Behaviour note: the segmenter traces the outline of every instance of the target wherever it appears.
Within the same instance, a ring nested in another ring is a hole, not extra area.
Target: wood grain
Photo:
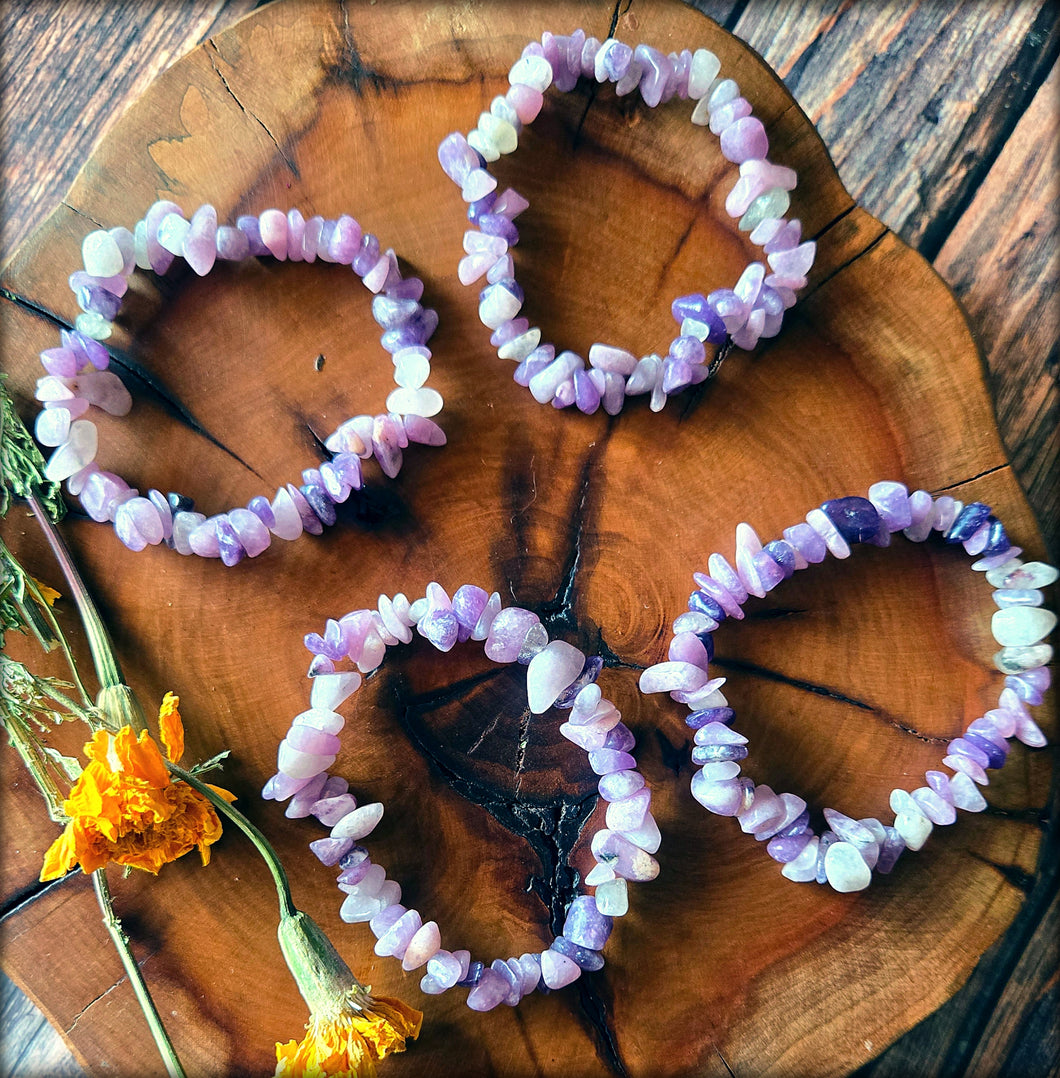
[[[738,374],[731,366],[689,423],[634,410],[617,424],[559,424],[539,409],[524,423],[529,403],[483,346],[482,334],[460,289],[446,283],[460,243],[458,214],[420,230],[452,196],[443,181],[401,190],[409,220],[390,220],[391,192],[358,191],[358,216],[387,222],[385,237],[437,282],[443,322],[438,355],[464,353],[468,370],[446,370],[452,446],[400,481],[401,502],[383,501],[389,515],[328,536],[327,547],[285,550],[270,572],[272,595],[247,575],[220,574],[219,567],[154,560],[130,563],[125,580],[111,581],[111,552],[95,528],[72,523],[69,531],[118,628],[137,683],[158,694],[167,684],[161,655],[136,654],[137,640],[172,642],[164,665],[195,672],[217,704],[191,701],[192,750],[205,755],[224,742],[239,746],[236,784],[263,823],[273,817],[253,803],[253,784],[264,772],[275,736],[247,745],[239,719],[256,701],[290,697],[300,663],[285,631],[277,670],[257,671],[252,698],[240,644],[246,623],[266,624],[273,598],[316,578],[320,590],[303,615],[312,622],[339,612],[325,599],[393,588],[394,563],[407,566],[399,587],[423,587],[429,572],[454,580],[479,579],[485,565],[521,600],[547,609],[578,643],[603,642],[627,664],[652,661],[668,620],[679,607],[693,550],[728,548],[733,521],[750,515],[765,532],[787,523],[839,485],[853,490],[900,463],[934,485],[958,484],[962,496],[984,495],[1017,520],[1026,518],[968,359],[975,354],[956,310],[916,301],[938,288],[928,271],[864,215],[848,214],[828,234],[815,292],[785,338]],[[632,681],[618,682],[623,709],[640,737],[646,768],[659,787],[674,886],[660,897],[644,895],[653,915],[636,913],[622,926],[606,980],[565,1009],[553,998],[520,1029],[521,1015],[500,1015],[488,1044],[468,1033],[468,1015],[458,1003],[433,1015],[436,1033],[395,1066],[395,1073],[442,1073],[454,1051],[475,1073],[577,1073],[613,1063],[615,1053],[633,1074],[672,1054],[674,1041],[686,1046],[669,1064],[678,1073],[724,1073],[725,1064],[754,1073],[798,1073],[799,1059],[820,1063],[820,1036],[832,1042],[828,1073],[842,1073],[933,1007],[955,982],[940,976],[939,963],[958,961],[965,970],[1019,905],[1020,889],[1002,881],[1034,878],[1036,841],[1018,806],[1046,799],[1047,763],[993,787],[1004,818],[966,821],[927,865],[902,866],[908,873],[894,888],[852,904],[814,892],[793,896],[754,850],[705,819],[673,781],[668,747],[681,744],[676,715],[660,728],[656,743],[647,734],[657,724],[631,690]],[[174,93],[161,92],[130,121],[130,131],[157,124],[182,135],[153,143],[151,166],[187,183],[182,198],[248,198],[218,172],[205,150],[216,130],[245,137],[252,198],[325,204],[347,159],[376,155],[379,145],[356,129],[333,137],[336,118],[353,115],[370,131],[400,94],[407,96],[410,119],[392,118],[411,154],[427,158],[439,133],[419,130],[424,116],[454,115],[454,127],[481,107],[467,96],[488,97],[489,85],[475,86],[477,71],[501,74],[526,35],[558,24],[550,8],[537,29],[520,25],[507,42],[489,38],[499,12],[453,12],[450,31],[459,31],[459,56],[444,38],[423,53],[440,74],[428,110],[418,106],[408,51],[393,53],[382,21],[356,26],[357,65],[335,20],[333,37],[314,41],[312,20],[206,46],[178,71],[174,87],[193,83],[198,92],[179,96],[180,109],[168,108]],[[895,550],[822,578],[784,600],[814,614],[800,636],[763,616],[750,632],[732,633],[731,667],[746,682],[745,710],[762,746],[762,776],[787,773],[797,748],[810,764],[790,777],[824,804],[848,791],[850,777],[869,757],[924,753],[922,767],[935,758],[930,740],[912,746],[891,717],[910,724],[919,692],[932,685],[933,670],[911,678],[895,698],[889,667],[870,663],[860,687],[881,719],[851,739],[848,716],[838,709],[814,718],[849,742],[838,764],[813,749],[818,735],[800,725],[778,738],[772,716],[800,714],[803,699],[790,683],[803,668],[827,685],[843,684],[853,655],[864,656],[855,636],[849,654],[836,649],[831,610],[875,603],[873,584],[892,567],[902,590],[895,590],[886,639],[902,639],[900,612],[920,602],[917,592],[961,593],[967,571]],[[229,314],[223,294],[244,308],[257,295],[262,308],[253,328],[282,344],[285,318],[309,302],[311,331],[335,358],[347,351],[318,305],[321,267],[283,267],[281,273],[225,280],[221,296],[186,279],[176,280],[151,326],[121,342],[142,359],[165,355],[172,390],[205,418],[210,429],[270,479],[292,469],[292,444],[308,452],[306,422],[320,423],[321,380],[301,365],[318,341],[301,341],[291,354],[266,359],[257,371],[259,396],[246,400],[245,385],[201,384],[201,356],[209,353]],[[660,275],[651,325],[621,303],[627,280],[597,269],[579,250],[556,283],[547,273],[580,219],[565,204],[577,192],[606,177],[618,206],[646,189],[670,211],[692,213],[688,204],[717,181],[713,173],[691,178],[676,163],[688,129],[663,117],[636,126],[637,110],[590,113],[597,126],[579,154],[568,148],[575,112],[557,102],[513,168],[542,215],[537,234],[527,231],[526,279],[538,296],[556,291],[562,303],[539,311],[576,337],[591,332],[596,313],[586,305],[586,278],[596,285],[596,300],[617,312],[615,336],[661,335],[675,281]],[[383,797],[398,815],[436,841],[467,834],[471,853],[461,852],[457,866],[470,866],[486,852],[489,880],[517,924],[542,925],[553,919],[569,876],[515,904],[511,854],[494,865],[489,851],[509,848],[505,829],[526,841],[516,858],[519,878],[549,879],[547,850],[559,865],[570,837],[543,846],[533,833],[540,815],[510,818],[512,715],[488,744],[490,757],[465,761],[460,787],[451,772],[461,761],[447,746],[456,736],[432,724],[446,717],[422,705],[452,676],[420,651],[376,688],[368,730],[388,746],[395,712],[417,751],[402,758],[429,785],[447,823],[441,831],[397,785]],[[143,886],[122,892],[135,911],[165,997],[186,1002],[190,985],[208,984],[220,995],[209,1015],[183,1006],[182,1036],[200,1038],[190,1056],[197,1067],[268,1046],[260,1030],[247,1030],[238,977],[215,976],[194,955],[196,929],[168,920],[167,911],[197,900],[195,866],[174,866],[169,879],[143,899]],[[184,455],[214,477],[217,503],[255,493],[259,482],[165,417],[149,398],[138,400],[136,434],[108,432],[108,448],[134,470],[146,436],[151,481],[181,480]],[[113,1021],[90,1006],[101,969],[49,988],[42,1001],[70,1024],[95,1068],[123,1045],[135,1045],[135,1028],[122,1020],[121,985],[108,995]],[[20,284],[30,272],[36,291],[21,290],[65,318],[69,304],[63,280],[86,224],[73,212],[59,213],[7,278]],[[691,936],[723,920],[735,898],[742,914],[739,938],[714,941],[696,954],[696,977],[708,983],[683,1009],[673,992],[671,962],[645,969],[643,958],[657,947],[653,922],[661,916]],[[962,714],[969,695],[980,692],[980,651],[988,645],[970,610],[947,628],[941,609],[927,611],[946,643],[939,650],[967,655],[942,687],[940,714]],[[464,892],[447,894],[445,883],[395,837],[383,860],[485,946],[500,946],[460,908]],[[334,57],[333,71],[345,76],[321,88],[296,64],[284,69],[285,83],[271,96],[256,77],[244,78],[246,63],[281,47]],[[78,213],[104,219],[110,180],[128,168],[127,148],[111,140],[68,200]],[[802,174],[823,177],[813,139],[799,138],[798,113],[786,111],[779,87],[751,81],[760,111],[781,123]],[[32,949],[42,925],[52,933],[93,914],[43,896],[6,923],[26,927],[18,943]],[[466,511],[438,520],[422,508],[446,490],[443,506],[452,511],[468,486],[458,440],[488,448],[470,504],[496,506],[470,521]],[[890,934],[915,933],[919,949],[896,982],[894,966],[865,967],[861,943],[870,932],[875,946]],[[689,505],[711,506],[670,569],[661,562],[652,580],[630,579],[630,567],[659,563],[655,534],[687,535]],[[530,769],[539,812],[562,789],[587,777],[562,772],[546,738],[539,747],[543,762]],[[55,330],[26,310],[4,312],[12,353],[32,356]],[[281,388],[289,400],[312,403],[280,418],[287,441],[263,446],[251,420]],[[975,435],[924,429],[922,400],[952,399],[954,414],[982,419],[968,423]],[[361,388],[323,383],[338,407],[385,394],[376,356],[364,362]],[[888,296],[881,340],[864,320],[833,313],[852,296]],[[863,416],[884,406],[887,436],[852,463],[847,431],[865,428]],[[729,490],[718,490],[714,468],[685,473],[704,437],[724,447]],[[339,297],[338,322],[349,334],[371,336],[363,297]],[[35,850],[5,866],[5,896],[31,888]],[[275,989],[260,1007],[296,1029],[297,1009],[278,997],[289,988],[274,970]],[[485,822],[463,810],[453,788],[492,791]],[[634,7],[624,37],[663,33],[657,12]],[[737,266],[716,207],[698,224]],[[550,146],[575,171],[575,184],[535,164]],[[479,730],[497,704],[469,696],[465,723]],[[967,895],[946,895],[940,910],[934,883],[968,872]],[[822,194],[803,214],[819,214],[822,227],[839,188],[813,183]],[[226,843],[213,870],[244,875],[243,858]],[[741,65],[740,83],[764,77],[730,42],[725,59]],[[680,854],[710,839],[713,863],[687,866]],[[775,461],[788,461],[792,488],[773,500]],[[267,924],[264,888],[238,887],[239,899],[251,902]],[[283,851],[297,863],[308,829],[283,835]],[[679,229],[663,215],[653,225],[659,248]],[[566,1059],[550,1060],[540,1055],[541,1043],[567,1046]],[[602,208],[581,202],[575,208],[600,229]],[[208,650],[181,629],[191,623],[216,643]],[[782,390],[797,364],[801,404]],[[850,1039],[850,1026],[890,1031],[868,1038]],[[162,592],[175,608],[158,610],[144,598]],[[865,790],[865,811],[879,811],[876,787]],[[631,159],[640,171],[633,179],[614,165]],[[944,366],[952,346],[964,358],[956,369]],[[312,901],[331,906],[326,879]],[[696,258],[667,272],[703,271]],[[638,534],[633,521],[653,520],[653,534]],[[967,924],[968,904],[990,911]],[[392,986],[402,979],[380,965],[377,972]],[[245,110],[263,121],[265,134],[248,122]],[[756,678],[756,671],[776,671],[779,681]],[[145,321],[162,296],[147,297]],[[786,924],[778,925],[773,910],[787,908]],[[994,473],[967,485],[977,468]],[[827,414],[826,429],[805,425]],[[415,552],[429,541],[429,563]],[[591,11],[568,16],[590,24]],[[381,748],[367,762],[385,765]],[[281,713],[262,721],[283,727]]]

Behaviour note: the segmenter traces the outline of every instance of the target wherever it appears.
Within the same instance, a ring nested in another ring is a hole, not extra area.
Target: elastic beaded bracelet
[[[318,535],[336,520],[335,506],[363,487],[361,461],[374,456],[385,476],[396,477],[409,442],[435,446],[446,444],[444,432],[429,418],[442,410],[442,396],[426,385],[432,355],[426,345],[438,322],[436,312],[419,304],[424,286],[416,276],[402,279],[393,250],[382,251],[378,239],[346,214],[335,220],[270,209],[257,216],[240,216],[235,227],[217,224],[216,209],[205,204],[187,221],[173,202],[158,201],[132,231],[122,227],[90,233],[83,242],[84,269],[68,279],[82,311],[72,331],[61,330],[61,346],[40,353],[47,375],[38,380],[36,398],[44,403],[34,430],[39,443],[55,448],[44,473],[53,481],[64,481],[94,521],[111,521],[120,540],[134,552],[162,542],[181,553],[219,558],[228,566],[266,551],[273,535],[291,541],[305,531]],[[109,368],[110,356],[101,342],[109,337],[135,267],[164,274],[177,256],[182,256],[197,275],[205,276],[219,260],[237,262],[251,256],[310,262],[317,260],[351,266],[373,295],[372,315],[383,330],[381,345],[393,358],[396,387],[387,398],[387,413],[358,416],[344,422],[325,440],[332,459],[302,472],[302,484],[281,486],[272,501],[257,495],[246,505],[207,518],[183,495],[150,490],[145,498],[114,473],[101,470],[95,461],[98,444],[96,425],[84,416],[92,404],[117,417],[129,413],[133,400],[119,377]]]
[[[953,824],[958,810],[981,812],[987,804],[976,786],[988,784],[986,770],[1003,766],[1013,736],[1029,747],[1042,747],[1047,741],[1026,707],[1040,704],[1049,685],[1052,648],[1042,642],[1056,624],[1056,614],[1042,608],[1042,587],[1058,579],[1057,569],[1039,562],[1024,565],[989,506],[978,502],[965,505],[947,495],[934,499],[923,489],[910,494],[899,482],[880,482],[869,488],[868,498],[846,497],[825,502],[802,522],[784,530],[782,538],[763,545],[748,523],[736,528],[736,569],[718,552],[708,558],[709,575],[694,573],[698,588],[689,599],[689,611],[676,619],[668,659],[645,670],[639,682],[644,693],[667,691],[691,710],[685,721],[695,732],[692,762],[702,766],[691,779],[692,795],[712,813],[736,817],[743,831],[766,843],[766,852],[783,866],[782,875],[797,882],[827,882],[840,893],[868,887],[873,871],[890,873],[903,849],[920,850],[934,827]],[[996,708],[973,720],[960,737],[950,741],[943,762],[953,773],[927,771],[927,785],[911,791],[892,790],[889,807],[897,814],[892,827],[872,818],[856,820],[829,808],[823,809],[827,827],[819,836],[810,827],[805,799],[742,778],[740,761],[748,757],[747,738],[730,728],[735,714],[720,690],[725,678],[710,678],[707,665],[713,657],[713,632],[726,617],[741,618],[748,593],[761,597],[799,569],[823,560],[827,552],[844,559],[855,542],[888,546],[891,534],[898,531],[918,543],[937,530],[949,544],[961,543],[996,590],[992,632],[1001,647],[993,662],[1007,677]]]
[[[376,610],[358,610],[327,623],[324,634],[309,634],[304,641],[312,654],[310,708],[295,718],[278,751],[278,770],[262,789],[265,799],[291,800],[285,815],[295,818],[313,815],[332,832],[309,846],[324,865],[339,867],[338,886],[346,895],[339,912],[346,922],[368,922],[377,939],[375,953],[397,957],[406,971],[427,967],[419,986],[427,994],[439,994],[456,985],[469,988],[467,1006],[488,1011],[502,1002],[513,1006],[535,988],[557,989],[604,965],[600,952],[612,930],[613,919],[627,913],[627,881],[654,880],[660,867],[652,855],[660,845],[659,829],[649,809],[651,797],[633,757],[634,736],[595,683],[603,662],[560,640],[551,641],[535,613],[519,607],[502,608],[499,595],[465,584],[450,598],[437,582],[429,584],[426,596],[410,604],[405,595],[380,596]],[[384,813],[380,803],[358,805],[345,779],[327,775],[341,746],[338,735],[346,721],[335,710],[361,686],[361,675],[378,667],[388,647],[412,641],[412,627],[443,653],[467,638],[484,642],[486,656],[495,662],[527,664],[527,695],[530,712],[540,715],[553,707],[571,710],[559,733],[586,751],[590,765],[599,778],[599,795],[608,802],[605,827],[594,834],[590,845],[596,864],[583,881],[595,891],[575,898],[567,910],[563,931],[544,951],[484,963],[472,960],[468,950],[444,950],[438,925],[400,903],[401,889],[358,843],[372,831]],[[358,669],[338,672],[335,664],[346,659]]]
[[[619,413],[627,396],[648,393],[652,411],[662,410],[668,396],[713,376],[731,345],[751,350],[761,338],[779,334],[785,309],[792,307],[815,258],[815,242],[801,242],[801,222],[784,219],[796,181],[795,171],[768,162],[768,134],[733,80],[719,78],[720,60],[706,49],[666,54],[644,43],[633,48],[610,37],[602,43],[578,30],[568,37],[547,33],[527,46],[509,73],[510,91],[495,98],[468,136],[452,132],[438,147],[442,170],[460,187],[474,228],[465,233],[459,278],[467,286],[485,275],[489,285],[480,293],[479,317],[493,332],[491,340],[500,358],[516,360],[515,382],[528,387],[537,401],[592,414],[602,405],[610,415]],[[726,211],[764,252],[768,266],[756,261],[747,266],[733,288],[681,296],[673,301],[672,312],[681,329],[664,358],[652,353],[639,359],[624,349],[596,342],[588,351],[589,368],[578,354],[541,342],[541,330],[518,315],[524,299],[511,253],[519,238],[513,219],[528,206],[527,200],[510,188],[497,197],[497,179],[488,171],[487,164],[516,149],[521,129],[538,115],[544,89],[572,90],[579,77],[614,83],[619,97],[638,89],[649,108],[675,97],[697,101],[690,119],[719,135],[723,156],[740,166],[740,174],[726,200]],[[719,347],[709,365],[706,361],[706,344]]]

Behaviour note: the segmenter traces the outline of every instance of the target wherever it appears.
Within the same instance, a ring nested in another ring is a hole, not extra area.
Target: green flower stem
[[[146,718],[138,701],[125,683],[111,638],[61,536],[34,492],[29,492],[27,501],[59,564],[78,609],[84,627],[97,677],[101,687],[96,703],[116,729],[128,724],[136,733],[147,730]]]
[[[193,774],[172,763],[166,763],[169,771],[204,796],[218,812],[225,816],[245,833],[267,865],[273,877],[276,888],[282,918],[293,916],[296,912],[287,875],[278,857],[263,833],[238,810]]]
[[[118,953],[162,1059],[169,1078],[186,1078],[185,1072],[161,1020],[140,969],[132,954],[128,938],[114,909],[111,894],[104,869],[97,869],[91,876],[97,900],[103,915],[103,921]]]

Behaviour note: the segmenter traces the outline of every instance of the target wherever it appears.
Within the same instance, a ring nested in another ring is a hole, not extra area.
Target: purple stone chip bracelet
[[[987,804],[977,787],[988,783],[986,771],[1004,765],[1013,736],[1031,748],[1044,746],[1046,740],[1027,707],[1039,704],[1050,682],[1051,647],[1043,642],[1058,621],[1054,612],[1044,609],[1041,588],[1057,580],[1057,569],[1039,562],[1024,564],[988,505],[975,502],[966,505],[947,495],[935,498],[921,489],[910,494],[899,482],[880,482],[869,488],[868,497],[845,497],[825,502],[777,539],[763,545],[749,524],[737,526],[735,568],[718,552],[708,558],[709,575],[694,573],[698,589],[690,596],[688,612],[675,619],[668,659],[645,670],[639,684],[644,693],[666,692],[691,710],[685,721],[695,732],[692,762],[701,766],[690,782],[693,796],[712,813],[736,817],[743,831],[755,835],[791,881],[826,883],[841,892],[859,891],[869,885],[873,870],[890,873],[903,849],[920,850],[934,828],[954,823],[957,809],[979,813]],[[713,633],[726,617],[744,618],[742,607],[749,594],[761,597],[797,571],[832,555],[847,558],[853,544],[866,542],[885,547],[897,530],[919,543],[936,530],[948,544],[962,544],[995,590],[991,631],[1001,647],[993,662],[1006,676],[997,707],[974,719],[960,737],[950,741],[943,762],[953,774],[929,769],[925,785],[912,791],[893,789],[889,803],[896,816],[890,827],[873,818],[857,820],[826,807],[826,828],[819,836],[810,827],[806,801],[791,793],[779,793],[740,774],[748,739],[731,727],[735,713],[720,690],[725,678],[711,678],[707,667],[713,656]]]
[[[61,346],[40,353],[46,376],[38,380],[36,397],[44,404],[34,426],[38,442],[54,449],[45,469],[50,480],[63,482],[93,520],[112,522],[119,539],[134,552],[163,542],[180,553],[220,558],[227,566],[266,551],[274,536],[292,541],[304,531],[317,535],[336,520],[336,507],[362,486],[362,461],[374,456],[385,476],[396,477],[403,463],[403,450],[411,443],[445,445],[444,431],[430,418],[441,411],[440,393],[426,386],[432,352],[425,346],[438,323],[436,312],[419,304],[424,287],[417,277],[402,278],[395,255],[347,214],[333,220],[270,209],[258,216],[240,216],[235,227],[217,224],[215,207],[203,204],[188,221],[174,202],[159,201],[131,231],[123,227],[91,232],[82,243],[84,267],[70,276],[70,285],[82,310],[72,330],[61,330]],[[281,486],[273,499],[256,495],[247,505],[208,517],[194,510],[190,498],[151,489],[145,498],[114,473],[102,470],[96,462],[98,439],[96,425],[85,416],[92,404],[117,417],[129,413],[133,400],[119,376],[109,368],[110,356],[101,342],[109,337],[135,267],[164,274],[178,255],[201,277],[219,260],[236,262],[252,256],[304,262],[320,261],[349,265],[373,294],[372,315],[383,330],[380,344],[392,355],[396,388],[388,395],[385,414],[357,416],[342,423],[324,442],[332,458],[302,472],[302,484]]]
[[[780,332],[784,311],[793,305],[815,258],[815,242],[802,242],[800,221],[785,218],[797,173],[768,161],[768,134],[733,80],[719,77],[720,61],[707,49],[666,54],[649,45],[630,46],[611,38],[603,42],[578,30],[567,37],[544,33],[540,42],[530,42],[509,72],[509,92],[495,98],[468,136],[453,132],[441,142],[438,153],[443,170],[461,189],[473,227],[464,234],[465,257],[459,262],[459,280],[468,286],[485,275],[487,284],[479,296],[479,317],[493,332],[491,340],[501,358],[516,361],[515,381],[529,388],[536,401],[563,408],[573,405],[588,415],[601,408],[615,416],[629,395],[650,394],[650,409],[660,411],[669,396],[712,376],[730,344],[746,349]],[[681,330],[663,357],[653,353],[639,358],[624,349],[600,342],[590,346],[587,365],[580,355],[541,341],[541,330],[519,315],[525,296],[516,279],[512,252],[520,237],[513,220],[529,203],[511,188],[499,194],[488,164],[517,149],[519,132],[538,115],[546,88],[570,91],[581,77],[614,84],[619,97],[638,89],[645,104],[651,108],[675,96],[696,101],[691,120],[719,135],[722,155],[739,166],[739,176],[725,202],[726,211],[764,252],[768,266],[756,261],[747,266],[733,287],[675,298],[671,311]],[[718,349],[707,363],[707,344]]]
[[[450,598],[438,583],[429,584],[424,598],[411,603],[403,594],[380,596],[375,610],[356,610],[304,639],[312,655],[310,708],[294,719],[278,750],[278,770],[262,789],[265,799],[290,800],[285,815],[296,818],[314,815],[331,833],[309,845],[322,864],[339,867],[338,886],[346,895],[339,912],[345,922],[368,922],[377,939],[376,954],[398,958],[406,971],[426,968],[419,987],[427,994],[439,994],[455,986],[468,987],[467,1005],[474,1010],[489,1010],[501,1003],[513,1006],[536,988],[557,989],[604,965],[601,950],[610,935],[614,918],[627,913],[627,881],[649,881],[658,874],[659,829],[650,809],[651,796],[631,754],[635,737],[595,683],[603,662],[560,640],[551,640],[536,614],[520,607],[502,608],[499,594],[464,584]],[[584,881],[595,893],[577,896],[568,907],[562,933],[545,950],[485,963],[472,960],[469,951],[443,949],[438,924],[401,904],[401,889],[360,843],[383,818],[382,803],[358,804],[345,779],[327,774],[337,757],[344,718],[335,710],[361,686],[361,675],[378,667],[388,647],[413,640],[413,628],[443,653],[465,640],[483,641],[487,657],[496,662],[527,664],[527,704],[534,715],[554,707],[571,712],[559,733],[586,751],[607,807],[605,825],[590,840],[595,865]],[[336,664],[345,661],[357,668],[339,671]]]

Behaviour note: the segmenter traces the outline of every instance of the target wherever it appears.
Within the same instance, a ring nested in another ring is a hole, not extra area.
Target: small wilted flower
[[[281,918],[278,935],[285,959],[311,1012],[303,1040],[276,1044],[276,1078],[324,1078],[328,1076],[368,1077],[376,1074],[376,1061],[406,1048],[406,1039],[418,1037],[422,1022],[422,1013],[396,999],[374,996],[357,979],[321,929],[308,915],[299,911]]]
[[[62,807],[69,820],[63,833],[46,852],[40,878],[43,882],[58,877],[79,864],[87,874],[112,862],[157,874],[162,865],[198,848],[204,865],[210,861],[209,846],[220,837],[222,827],[217,813],[204,796],[184,782],[173,782],[161,750],[146,730],[138,735],[127,724],[113,734],[100,729],[84,747],[89,761]],[[176,696],[167,693],[159,712],[160,731],[167,758],[175,764],[183,753],[184,735]],[[231,802],[235,795],[213,786],[218,794]]]

